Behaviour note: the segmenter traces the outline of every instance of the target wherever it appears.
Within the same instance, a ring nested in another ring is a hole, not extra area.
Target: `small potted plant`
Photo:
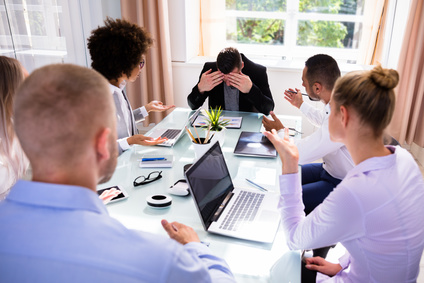
[[[223,145],[225,138],[225,133],[226,127],[230,121],[222,119],[221,117],[222,111],[220,106],[218,109],[213,109],[211,108],[210,110],[202,109],[202,113],[206,118],[206,125],[202,127],[209,129],[211,130],[210,135],[214,134],[212,142],[214,142],[213,143],[218,140],[219,141],[221,146]]]

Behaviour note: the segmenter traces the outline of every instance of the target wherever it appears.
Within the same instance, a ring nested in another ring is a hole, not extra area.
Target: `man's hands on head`
[[[150,111],[157,112],[162,112],[170,109],[176,106],[174,105],[168,105],[170,106],[165,105],[160,101],[154,101],[156,100],[149,102],[145,107],[147,112],[152,112]]]
[[[288,90],[285,90],[284,95],[285,95],[285,99],[291,103],[294,106],[298,108],[300,108],[303,102],[302,94],[300,90],[296,88],[297,89],[293,89],[289,88]],[[296,92],[297,93],[292,93],[292,92]]]
[[[273,119],[274,120],[269,119],[265,116],[263,116],[263,120],[262,122],[264,127],[266,131],[270,131],[274,128],[277,132],[278,131],[284,128],[284,126],[280,120],[277,117],[273,111],[271,111],[270,114]]]
[[[339,264],[330,263],[321,257],[314,257],[310,258],[305,258],[306,263],[305,267],[308,269],[317,271],[331,277],[337,274],[342,268],[343,267]]]
[[[184,245],[191,242],[200,242],[199,238],[196,232],[190,227],[180,223],[176,222],[169,223],[167,220],[162,220],[161,223],[166,232],[168,233],[169,237]]]
[[[249,93],[251,89],[253,84],[249,76],[246,75],[240,72],[241,73],[230,73],[226,75],[230,83],[230,86],[236,87],[240,92],[245,93]]]
[[[149,137],[139,134],[138,134],[128,138],[127,141],[129,145],[137,144],[147,146],[160,144],[168,140],[166,139],[168,138],[163,138],[159,137],[155,139],[151,137]]]
[[[282,170],[282,174],[292,174],[298,172],[298,163],[299,155],[297,147],[289,137],[289,129],[285,127],[285,132],[284,139],[281,139],[278,135],[276,130],[274,129],[270,132],[264,132],[264,134],[272,143],[278,152],[282,162],[283,166]]]
[[[209,69],[209,70],[203,73],[199,82],[197,86],[200,93],[204,93],[205,91],[209,91],[211,90],[222,82],[224,78],[224,76],[219,70],[212,73],[212,69]]]

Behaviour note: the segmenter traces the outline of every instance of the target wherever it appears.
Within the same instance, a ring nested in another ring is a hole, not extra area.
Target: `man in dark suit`
[[[209,97],[209,107],[216,108],[220,107],[225,110],[252,112],[259,112],[268,115],[274,108],[274,102],[270,91],[265,67],[251,61],[245,56],[239,53],[237,49],[229,47],[224,49],[218,54],[216,62],[206,62],[200,76],[199,81],[187,98],[188,104],[192,109],[196,109],[203,105],[204,101]]]

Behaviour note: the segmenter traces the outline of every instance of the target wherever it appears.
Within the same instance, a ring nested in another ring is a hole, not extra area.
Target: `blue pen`
[[[154,161],[165,160],[167,159],[162,157],[160,158],[142,158],[141,162],[142,160],[142,162],[149,161]]]
[[[259,189],[263,191],[268,191],[266,189],[252,181],[246,178],[246,182],[247,181],[251,184],[258,188]]]

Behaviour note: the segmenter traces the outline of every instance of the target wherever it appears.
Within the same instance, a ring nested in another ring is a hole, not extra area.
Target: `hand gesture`
[[[285,95],[285,99],[291,103],[291,104],[299,109],[303,102],[302,94],[299,89],[295,88],[297,89],[294,90],[290,88],[287,90],[285,90],[284,95]],[[293,93],[294,92],[296,93]]]
[[[289,129],[285,127],[284,139],[281,139],[278,135],[276,130],[274,129],[270,132],[264,132],[264,134],[272,143],[278,152],[282,162],[283,166],[282,170],[282,174],[290,174],[298,172],[298,163],[299,155],[297,147],[289,137]]]
[[[150,111],[157,112],[162,112],[170,109],[176,106],[174,105],[169,105],[171,106],[162,105],[164,104],[160,101],[154,101],[156,100],[149,102],[145,107],[147,112],[152,112]]]
[[[269,119],[265,116],[263,116],[263,122],[262,120],[263,125],[266,130],[266,131],[270,131],[273,129],[277,130],[276,131],[280,130],[284,128],[284,126],[281,122],[277,117],[273,111],[271,111],[270,114],[273,119],[274,120]]]
[[[147,146],[160,144],[168,140],[169,139],[165,138],[159,137],[155,139],[151,137],[149,137],[139,134],[133,136],[128,138],[127,141],[129,145],[136,144]]]
[[[205,91],[209,91],[213,89],[216,86],[220,84],[223,80],[224,76],[219,70],[212,73],[212,69],[209,69],[209,70],[203,73],[199,82],[197,86],[200,93],[204,93]]]
[[[326,275],[331,276],[329,277],[336,275],[342,268],[343,267],[339,264],[330,263],[321,257],[314,257],[310,258],[305,258],[306,263],[305,267],[308,269],[317,271]]]
[[[103,202],[103,204],[107,204],[108,203],[115,197],[121,193],[121,191],[115,188],[114,188],[107,190],[103,191],[101,195],[99,197]]]
[[[198,236],[194,230],[190,227],[180,223],[176,222],[169,223],[167,220],[162,220],[161,223],[166,232],[168,233],[169,237],[184,245],[191,242],[200,242]]]
[[[230,73],[226,75],[230,83],[230,86],[236,87],[240,92],[245,93],[249,93],[251,89],[253,84],[249,76],[246,75],[241,72],[239,73]]]

